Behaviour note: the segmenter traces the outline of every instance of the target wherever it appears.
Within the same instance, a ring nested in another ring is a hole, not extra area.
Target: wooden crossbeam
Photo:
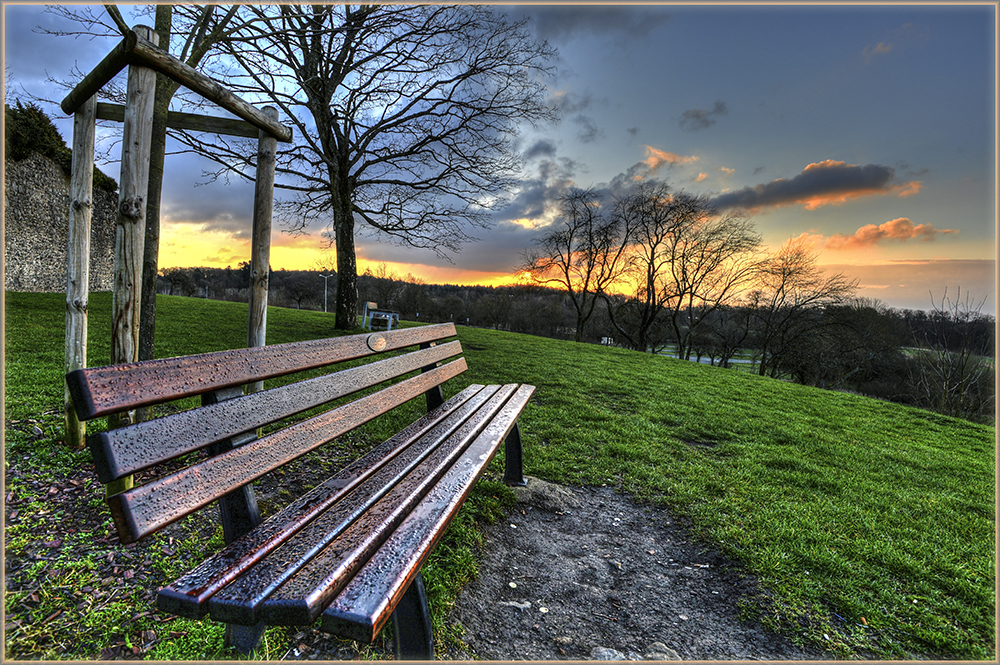
[[[143,65],[163,74],[281,141],[286,143],[292,141],[292,131],[228,90],[223,85],[199,72],[133,31],[129,32],[117,46],[65,97],[60,106],[67,115],[73,115],[84,102],[95,94],[125,67],[132,64]]]
[[[168,128],[185,130],[211,132],[217,134],[250,138],[258,138],[260,130],[255,126],[243,120],[169,111],[166,124]],[[97,102],[97,119],[115,121],[120,122],[124,120],[125,109],[123,105],[101,102]]]

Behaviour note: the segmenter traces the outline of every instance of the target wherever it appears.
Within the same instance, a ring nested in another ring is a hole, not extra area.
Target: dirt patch
[[[756,581],[720,555],[692,541],[667,511],[635,503],[610,488],[573,488],[577,505],[555,513],[522,502],[509,518],[488,528],[486,550],[481,558],[478,577],[464,589],[450,615],[465,627],[465,651],[451,657],[497,660],[609,659],[621,657],[629,659],[815,659],[829,657],[819,652],[800,648],[781,636],[738,618],[737,601],[757,593]]]

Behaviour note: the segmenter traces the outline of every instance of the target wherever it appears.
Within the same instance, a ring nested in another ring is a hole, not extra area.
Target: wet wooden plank
[[[315,620],[334,596],[366,562],[407,516],[425,502],[437,503],[435,497],[449,494],[454,490],[440,478],[456,465],[462,467],[470,455],[480,455],[465,449],[485,430],[492,427],[492,420],[514,392],[516,386],[495,387],[496,392],[481,408],[478,413],[456,432],[448,446],[441,448],[403,482],[396,486],[382,499],[279,587],[269,592],[258,613],[249,618],[280,625],[306,625]]]
[[[422,417],[397,434],[356,460],[332,477],[269,518],[258,528],[207,559],[194,569],[160,591],[156,602],[161,610],[192,618],[201,618],[207,613],[207,599],[297,532],[349,492],[381,469],[420,438],[451,416],[454,411],[476,397],[484,387],[480,385],[472,385],[450,399],[440,408]]]
[[[510,431],[534,390],[534,386],[521,386],[494,421],[472,444],[460,462],[451,468],[438,484],[334,599],[322,614],[322,630],[367,643],[375,638],[473,486],[485,469],[503,440]]]
[[[300,570],[307,574],[314,558],[319,555],[329,561],[350,560],[371,552],[403,518],[433,483],[461,453],[503,400],[497,398],[498,385],[485,388],[411,448],[414,454],[399,455],[398,462],[387,466],[244,574],[209,600],[209,609],[212,619],[251,626],[259,621],[258,609],[271,594]],[[307,619],[303,613],[290,617],[292,624]],[[319,569],[323,575],[331,573],[329,567],[320,562]],[[273,616],[264,620],[273,624]]]
[[[99,479],[105,483],[199,449],[213,443],[247,432],[364,389],[420,369],[429,362],[438,362],[462,353],[460,343],[454,341],[445,344],[279,387],[211,405],[165,416],[158,419],[100,433],[90,437],[89,443]]]
[[[219,455],[157,480],[110,497],[109,504],[122,543],[132,542],[200,508],[227,493],[367,422],[452,377],[466,370],[465,358],[460,358],[433,371],[410,378],[382,390],[298,423],[248,444]]]
[[[403,348],[455,336],[454,324],[440,324],[379,333],[365,334],[245,349],[236,349],[192,356],[153,360],[77,370],[67,375],[67,385],[80,419],[84,420],[216,390],[263,380],[318,367],[369,356],[379,352]]]

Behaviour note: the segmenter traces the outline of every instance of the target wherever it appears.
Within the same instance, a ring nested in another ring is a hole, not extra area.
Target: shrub
[[[72,152],[66,145],[58,130],[41,108],[31,103],[23,105],[18,100],[15,107],[5,104],[5,139],[6,157],[14,161],[21,161],[29,157],[33,152],[37,152],[57,163],[68,176],[71,172],[72,164]],[[118,189],[117,183],[95,166],[94,173],[94,186],[112,192]]]

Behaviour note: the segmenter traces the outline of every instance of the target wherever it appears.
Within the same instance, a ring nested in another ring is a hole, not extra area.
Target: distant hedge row
[[[24,160],[33,152],[37,152],[51,159],[59,165],[67,175],[71,175],[72,161],[72,153],[48,116],[37,106],[31,103],[24,105],[18,99],[14,108],[5,103],[5,139],[6,157],[14,161]],[[112,192],[118,189],[117,183],[95,166],[94,173],[94,186]]]

